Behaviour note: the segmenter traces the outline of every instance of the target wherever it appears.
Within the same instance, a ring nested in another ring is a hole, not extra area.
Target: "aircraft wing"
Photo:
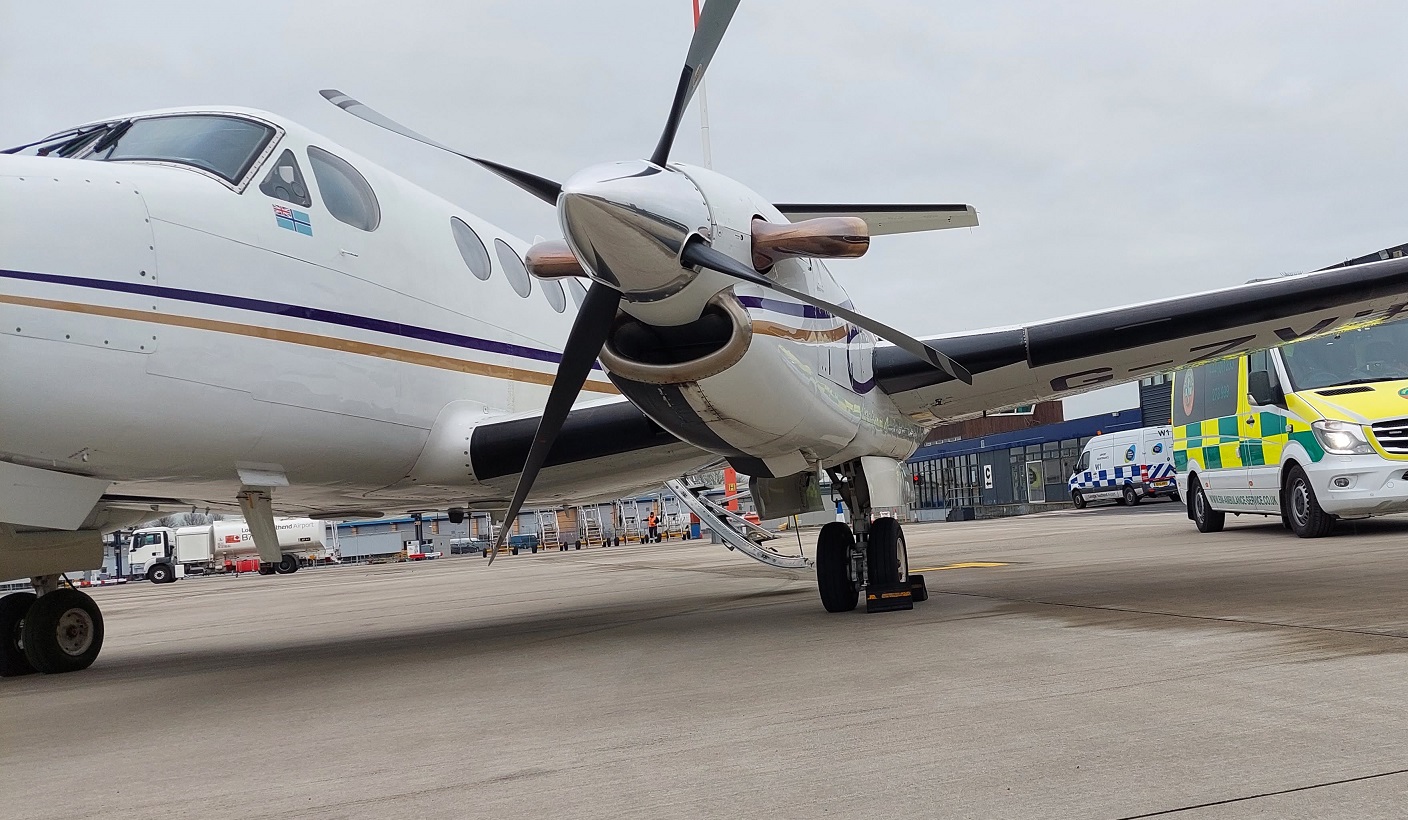
[[[612,499],[658,488],[666,481],[702,469],[722,458],[684,442],[659,426],[628,401],[616,399],[572,408],[529,498],[533,504],[582,503]],[[540,413],[534,412],[474,423],[469,431],[449,429],[444,439],[432,438],[422,459],[406,482],[387,491],[427,497],[438,492],[487,507],[511,497],[538,427]],[[476,482],[467,488],[458,478],[469,465]]]
[[[879,345],[875,351],[875,383],[895,400],[901,410],[924,425],[972,417],[996,409],[1074,394],[1103,385],[1124,382],[1198,362],[1263,349],[1349,325],[1393,319],[1408,311],[1408,257],[1301,274],[1170,299],[1132,305],[1031,324],[923,339],[964,366],[975,376],[970,386],[899,348]]]

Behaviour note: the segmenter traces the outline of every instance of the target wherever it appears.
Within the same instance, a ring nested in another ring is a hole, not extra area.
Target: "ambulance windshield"
[[[1280,350],[1294,389],[1301,390],[1402,379],[1408,379],[1408,321],[1401,321],[1304,340],[1283,346]]]

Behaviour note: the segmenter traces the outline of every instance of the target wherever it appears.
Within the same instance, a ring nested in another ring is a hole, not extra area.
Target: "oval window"
[[[508,244],[501,239],[495,239],[496,253],[507,278],[516,293],[522,297],[528,297],[531,292],[531,284],[529,275],[521,259]]]
[[[467,267],[479,280],[489,280],[492,271],[490,259],[483,242],[474,230],[466,223],[457,217],[451,217],[451,227],[454,240]]]
[[[309,146],[307,151],[311,169],[316,180],[323,202],[333,217],[342,222],[365,231],[373,231],[378,227],[380,219],[379,205],[373,191],[362,175],[346,161],[320,148]]]
[[[548,302],[555,312],[561,313],[565,312],[566,306],[566,297],[562,285],[558,280],[550,279],[541,280],[542,290]]]

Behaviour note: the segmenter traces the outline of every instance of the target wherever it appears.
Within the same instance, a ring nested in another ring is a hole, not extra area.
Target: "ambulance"
[[[1174,455],[1180,489],[1188,505],[1188,516],[1202,533],[1222,530],[1227,513],[1280,516],[1284,525],[1301,538],[1328,536],[1337,518],[1358,518],[1408,511],[1408,321],[1397,321],[1297,341],[1266,351],[1207,363],[1176,372],[1173,384]]]
[[[1091,501],[1111,499],[1122,505],[1135,505],[1146,497],[1169,496],[1177,500],[1178,490],[1174,475],[1172,430],[1167,426],[1135,429],[1094,436],[1087,443],[1068,481],[1071,499],[1077,509],[1083,508]]]

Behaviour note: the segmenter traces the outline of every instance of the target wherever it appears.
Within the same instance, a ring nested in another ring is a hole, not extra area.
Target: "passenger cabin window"
[[[214,174],[234,186],[240,183],[273,137],[274,129],[267,124],[227,115],[174,115],[131,120],[115,123],[91,143],[90,152],[83,159],[106,161],[140,161],[167,162],[190,166]]]
[[[380,221],[379,203],[371,187],[360,173],[344,160],[320,148],[309,146],[307,150],[311,168],[324,204],[333,217],[342,222],[364,231],[375,231]]]
[[[568,280],[567,287],[576,305],[580,308],[586,296],[586,288],[576,278]]]
[[[564,313],[566,308],[566,295],[560,282],[552,279],[541,280],[542,290],[548,302],[555,312],[560,313]]]
[[[293,152],[286,148],[279,157],[260,186],[260,191],[271,197],[306,207],[311,206],[311,199],[305,181]]]
[[[478,234],[466,223],[457,217],[451,217],[450,221],[453,237],[464,262],[474,276],[481,280],[488,280],[492,272],[491,264],[487,250]]]
[[[513,288],[518,295],[525,298],[531,294],[531,284],[529,275],[522,261],[509,245],[500,239],[495,239],[496,253],[508,279]]]

